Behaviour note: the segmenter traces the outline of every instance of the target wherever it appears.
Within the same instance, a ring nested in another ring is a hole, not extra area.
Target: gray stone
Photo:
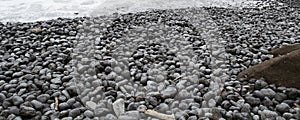
[[[180,104],[179,102],[178,108],[180,108],[181,110],[185,110],[189,108],[187,107],[189,107],[187,103],[181,102]]]
[[[260,120],[260,117],[258,115],[254,115],[253,118],[253,120]]]
[[[31,116],[31,117],[36,115],[36,110],[34,108],[25,106],[21,106],[20,109],[20,115],[23,116],[27,116],[25,117]]]
[[[33,80],[35,76],[31,74],[27,74],[22,77],[28,80]]]
[[[9,113],[17,115],[19,114],[20,110],[17,106],[13,106],[9,108]]]
[[[118,117],[119,119],[120,120],[139,120],[139,119],[133,116],[122,115]]]
[[[113,109],[115,113],[117,116],[118,118],[121,114],[125,113],[125,103],[124,99],[119,99],[115,101],[112,106],[113,106]]]
[[[268,106],[273,106],[273,102],[267,97],[264,98],[266,99],[262,101],[262,104],[265,106],[270,107]]]
[[[92,111],[88,110],[87,110],[83,113],[86,117],[91,118],[95,115],[94,114]]]
[[[293,114],[291,113],[285,113],[282,115],[285,119],[290,120],[293,116]]]
[[[261,80],[257,80],[256,79],[254,88],[257,89],[261,89],[268,85],[265,81]]]
[[[179,92],[178,93],[176,97],[176,99],[181,99],[179,100],[189,98],[191,97],[191,95],[187,90],[183,89]]]
[[[73,120],[73,118],[71,117],[65,117],[60,120]],[[56,119],[55,118],[55,120],[56,120]]]
[[[43,108],[44,107],[43,103],[40,102],[36,100],[32,100],[31,103],[32,104],[34,108],[38,109],[38,110]]]
[[[60,110],[65,110],[69,108],[70,106],[68,103],[64,102],[63,103],[59,103],[59,106],[58,106]]]
[[[13,119],[15,120],[21,120],[23,119],[19,116],[18,116]]]
[[[275,100],[279,101],[277,102],[281,102],[286,99],[287,99],[287,95],[283,93],[276,93],[275,98]]]
[[[95,109],[97,105],[95,102],[91,101],[87,101],[86,104],[86,106],[90,109],[95,110]]]
[[[117,120],[117,117],[112,114],[108,114],[104,117],[108,120]]]
[[[75,118],[77,116],[81,114],[81,113],[80,109],[76,108],[74,109],[73,109],[69,112],[69,116]]]
[[[97,106],[94,112],[95,116],[104,116],[109,113],[112,111],[110,111],[106,108],[99,108]]]
[[[59,77],[55,77],[57,78],[51,79],[51,83],[58,84],[62,84],[61,78]]]
[[[247,113],[251,112],[251,108],[250,104],[246,103],[244,104],[243,104],[241,108],[241,112],[246,112]]]
[[[24,102],[23,98],[22,98],[19,96],[13,96],[12,99],[13,104],[15,105],[19,105]]]
[[[197,120],[197,116],[191,116],[186,120]]]
[[[166,78],[162,75],[157,75],[156,77],[156,81],[159,82],[163,82],[165,79]]]
[[[161,90],[162,97],[163,99],[170,98],[174,98],[177,93],[177,89],[175,87],[169,86],[167,88],[162,91]]]
[[[136,117],[134,118],[136,119],[141,119],[140,112],[136,110],[132,110],[134,111],[128,111],[123,114],[126,116]]]
[[[37,99],[39,101],[43,103],[45,103],[48,99],[49,101],[50,95],[46,94],[42,94],[38,96]]]
[[[260,112],[259,113],[261,117],[261,119],[265,120],[268,119],[272,120],[276,119],[276,118],[278,115],[276,112],[268,110],[264,110]]]
[[[6,98],[6,96],[2,93],[0,93],[0,106],[2,103]]]
[[[274,97],[276,94],[272,89],[268,88],[266,89],[262,89],[259,91],[263,94],[262,95],[267,97],[271,99],[274,98]]]
[[[245,97],[246,102],[253,106],[259,105],[260,104],[260,100],[261,99],[250,96],[246,96],[248,97]]]
[[[285,103],[283,103],[276,105],[276,108],[275,109],[280,112],[282,113],[287,112],[289,111],[290,107],[289,105]]]
[[[12,74],[12,77],[17,78],[15,77],[20,77],[25,74],[22,72],[16,72]]]
[[[160,103],[157,107],[157,111],[163,113],[169,110],[169,106],[165,103]]]
[[[210,99],[208,102],[208,107],[211,108],[216,106],[216,101],[214,99]]]

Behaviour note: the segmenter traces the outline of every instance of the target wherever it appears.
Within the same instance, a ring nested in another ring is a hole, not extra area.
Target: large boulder
[[[256,79],[264,78],[268,84],[274,84],[277,86],[291,87],[295,88],[300,89],[300,45],[296,43],[296,45],[289,46],[285,46],[278,49],[273,50],[269,53],[271,53],[278,57],[268,60],[254,66],[248,68],[240,73],[239,72],[238,78],[241,80],[248,80],[253,78]]]

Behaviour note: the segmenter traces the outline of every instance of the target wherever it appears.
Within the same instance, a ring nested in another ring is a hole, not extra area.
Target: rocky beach
[[[152,110],[165,115],[170,115],[179,120],[225,119],[234,120],[259,120],[270,119],[283,120],[300,119],[300,90],[291,82],[282,77],[279,82],[292,87],[280,86],[276,78],[286,71],[298,72],[297,69],[288,69],[291,67],[270,65],[270,69],[261,69],[257,71],[251,67],[273,59],[279,56],[270,51],[286,46],[300,43],[300,12],[298,7],[294,7],[289,4],[272,1],[262,1],[247,7],[199,7],[164,9],[157,9],[131,13],[114,13],[110,15],[91,17],[59,18],[51,20],[31,22],[16,22],[0,23],[0,120],[50,120],[54,119],[73,120],[157,120],[157,116],[150,116],[144,111]],[[269,79],[263,79],[264,75],[250,76],[250,73],[264,73],[263,70],[268,70]],[[283,72],[272,72],[273,68],[283,69]],[[285,78],[292,78],[296,81],[293,77],[289,76]],[[244,77],[250,79],[240,80]]]

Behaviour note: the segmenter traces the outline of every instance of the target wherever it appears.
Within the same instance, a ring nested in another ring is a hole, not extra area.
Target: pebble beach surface
[[[263,2],[250,8],[230,8],[208,7],[161,10],[154,10],[143,12],[111,15],[94,17],[62,18],[52,20],[27,23],[0,23],[0,119],[18,120],[27,119],[62,119],[66,120],[77,119],[113,120],[156,119],[140,112],[146,109],[154,110],[166,114],[174,114],[176,119],[185,120],[212,119],[276,119],[281,120],[300,119],[300,91],[294,88],[278,87],[260,80],[241,81],[237,80],[237,73],[249,67],[274,57],[268,51],[286,45],[300,42],[299,21],[299,8],[292,8],[276,2]]]

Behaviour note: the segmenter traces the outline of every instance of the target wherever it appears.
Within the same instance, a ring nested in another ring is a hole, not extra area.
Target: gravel
[[[0,63],[0,118],[25,119],[121,119],[152,119],[139,111],[151,109],[168,114],[174,114],[177,119],[185,119],[192,120],[208,118],[213,119],[299,119],[299,111],[296,105],[300,103],[298,99],[300,94],[298,89],[281,87],[266,83],[263,79],[244,81],[237,80],[237,74],[246,68],[272,58],[268,51],[289,44],[299,43],[299,9],[291,8],[272,2],[264,2],[252,8],[222,8],[210,7],[164,10],[153,10],[144,12],[123,14],[115,14],[108,16],[73,18],[75,19],[60,18],[53,20],[28,23],[0,23],[0,54],[1,58]],[[271,6],[265,6],[261,4],[268,4]]]

